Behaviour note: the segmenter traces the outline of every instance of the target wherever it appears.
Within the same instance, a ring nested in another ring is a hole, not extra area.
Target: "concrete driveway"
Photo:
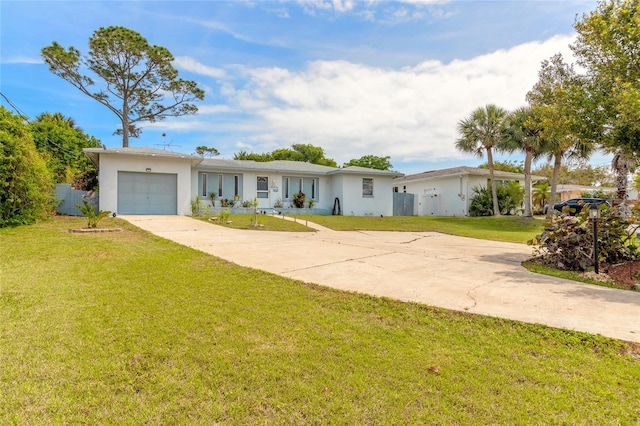
[[[236,230],[210,224],[184,216],[120,216],[132,224],[159,236],[244,266],[265,270],[279,275],[344,290],[414,302],[455,310],[593,333],[629,341],[640,342],[640,292],[617,290],[534,274],[527,271],[519,263],[531,256],[531,248],[521,244],[494,242],[427,232],[334,231],[314,225],[319,231],[312,233],[300,233]]]

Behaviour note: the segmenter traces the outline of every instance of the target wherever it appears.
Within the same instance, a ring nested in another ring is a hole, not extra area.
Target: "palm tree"
[[[524,217],[533,217],[531,171],[532,161],[541,155],[544,151],[544,139],[540,138],[538,127],[535,122],[531,108],[527,107],[523,107],[517,109],[508,115],[505,120],[503,136],[501,143],[501,148],[507,151],[512,152],[517,150],[525,152],[524,170],[523,170],[525,178],[524,187]]]
[[[533,204],[540,207],[540,211],[544,213],[544,207],[547,203],[549,199],[550,189],[551,185],[549,181],[542,181],[533,186],[532,194]]]
[[[460,121],[457,126],[460,137],[456,142],[456,148],[461,151],[471,153],[481,158],[486,151],[487,163],[489,172],[492,194],[493,214],[498,217],[500,213],[497,196],[496,182],[494,176],[493,153],[494,149],[501,151],[500,144],[504,120],[507,114],[506,110],[490,103],[484,107],[481,107],[472,112],[470,116]]]
[[[555,202],[557,182],[563,158],[587,158],[593,150],[594,141],[585,139],[581,133],[580,117],[584,112],[584,78],[575,73],[573,66],[565,63],[561,54],[556,54],[548,60],[543,61],[538,75],[540,79],[527,94],[526,98],[534,112],[540,131],[540,136],[544,141],[549,159],[553,158],[554,170],[551,181],[550,204]],[[552,216],[550,210],[547,216]]]
[[[627,192],[628,184],[628,178],[630,173],[634,172],[637,164],[637,161],[632,154],[622,149],[618,149],[614,155],[611,165],[616,177],[617,191],[616,197],[623,209],[626,209],[626,203],[628,196]]]

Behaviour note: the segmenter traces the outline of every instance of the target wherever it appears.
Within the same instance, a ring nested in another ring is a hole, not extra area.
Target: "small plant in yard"
[[[304,208],[305,200],[306,195],[302,192],[300,192],[293,195],[293,205],[297,208]]]
[[[308,204],[309,209],[312,209],[315,204],[315,200],[313,199],[309,199]]]
[[[96,206],[93,204],[83,199],[82,201],[83,205],[75,204],[76,208],[87,218],[88,228],[97,228],[100,221],[112,213],[110,211],[106,211],[100,210],[96,213]]]
[[[229,219],[230,213],[231,212],[227,209],[220,211],[220,220],[222,224],[225,224]]]
[[[209,195],[211,201],[212,207],[215,207],[215,203],[217,196],[218,195],[214,192],[210,192]]]
[[[284,206],[282,200],[279,198],[275,200],[274,204],[274,208],[278,208],[278,209],[283,207]]]
[[[201,201],[200,197],[197,195],[191,204],[191,212],[192,216],[198,216],[200,215]]]
[[[242,202],[242,207],[245,208],[250,208],[252,204],[253,203],[249,200],[246,200]]]
[[[253,202],[251,204],[253,208],[253,216],[252,225],[253,227],[257,227],[259,226],[258,219],[258,215],[257,211],[258,203],[257,198],[254,198]]]
[[[552,220],[546,220],[544,231],[527,243],[534,246],[537,258],[542,264],[562,270],[585,271],[593,267],[594,243],[593,224],[588,216],[588,209],[584,209],[576,217],[563,213]],[[634,235],[637,226],[634,226],[635,218],[627,218],[618,214],[615,208],[612,209],[601,207],[601,217],[598,221],[598,232],[599,262],[611,264],[638,259],[638,247],[635,242]]]

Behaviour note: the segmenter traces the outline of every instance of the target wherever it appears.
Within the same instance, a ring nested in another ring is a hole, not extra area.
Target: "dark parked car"
[[[603,204],[609,205],[607,200],[599,198],[574,198],[558,203],[554,204],[554,210],[562,212],[565,207],[572,209],[569,213],[573,215],[580,213],[583,208],[591,205],[595,205],[599,206]]]

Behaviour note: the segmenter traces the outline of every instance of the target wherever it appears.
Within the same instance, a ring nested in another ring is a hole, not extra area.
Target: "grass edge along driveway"
[[[238,266],[150,235],[118,219],[108,222],[124,228],[124,233],[68,234],[66,228],[82,226],[82,219],[61,218],[34,226],[0,230],[2,265],[0,296],[0,424],[82,423],[169,424],[507,424],[545,423],[634,424],[640,420],[640,364],[631,344],[587,334],[459,313],[328,289]]]

